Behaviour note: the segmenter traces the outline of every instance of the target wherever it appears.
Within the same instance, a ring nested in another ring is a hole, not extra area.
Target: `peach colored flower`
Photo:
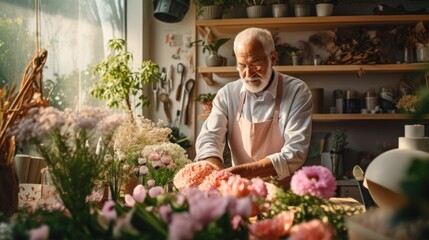
[[[289,233],[293,223],[294,217],[294,213],[291,211],[284,211],[271,219],[266,219],[250,224],[249,229],[251,234],[250,239],[259,240],[273,240],[278,239],[283,236]]]
[[[204,180],[199,186],[200,189],[204,190],[217,189],[221,186],[224,181],[226,182],[231,176],[233,176],[235,175],[230,172],[224,171],[214,171],[209,175],[204,179]]]
[[[330,225],[325,224],[319,219],[313,219],[313,220],[295,225],[291,228],[289,240],[329,240],[333,239],[334,235],[334,231]]]
[[[247,196],[251,193],[252,189],[251,181],[247,179],[243,178],[242,178],[238,175],[234,175],[229,177],[227,181],[223,182],[219,187],[219,191],[224,195],[229,195],[234,196],[238,198],[242,197]]]
[[[173,180],[174,185],[180,190],[186,188],[200,185],[204,181],[205,177],[209,175],[214,171],[219,170],[217,166],[207,161],[198,161],[200,162],[191,163],[186,165],[181,169],[177,172]]]

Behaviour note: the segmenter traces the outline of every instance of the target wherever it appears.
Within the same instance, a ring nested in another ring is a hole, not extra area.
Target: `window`
[[[67,107],[75,108],[85,105],[94,105],[97,101],[89,96],[89,89],[92,84],[91,70],[93,65],[99,62],[106,54],[106,45],[108,40],[114,38],[125,38],[125,0],[40,0],[41,10],[40,16],[41,48],[48,50],[48,58],[43,70],[44,80],[51,80],[56,83],[52,95],[51,105],[63,109]],[[36,49],[36,4],[34,0],[0,0],[0,86],[20,83],[24,70]]]

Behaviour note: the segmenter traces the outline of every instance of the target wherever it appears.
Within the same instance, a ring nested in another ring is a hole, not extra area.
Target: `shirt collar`
[[[277,89],[278,79],[278,75],[279,73],[274,70],[271,72],[273,73],[272,76],[274,78],[271,82],[267,89],[261,94],[265,94],[270,93],[274,99],[275,97],[276,99]],[[247,91],[245,87],[243,83],[240,91],[240,95],[246,91],[250,94],[254,94],[254,93]]]

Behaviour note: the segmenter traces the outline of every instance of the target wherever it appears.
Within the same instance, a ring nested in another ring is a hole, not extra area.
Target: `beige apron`
[[[231,131],[230,144],[232,160],[232,165],[235,166],[260,160],[272,154],[280,151],[284,144],[284,140],[280,133],[280,130],[278,125],[280,104],[282,99],[282,79],[280,75],[278,75],[278,81],[273,118],[264,122],[253,123],[243,118],[241,118],[242,110],[245,100],[247,92],[241,97],[241,100],[237,110],[237,118]]]

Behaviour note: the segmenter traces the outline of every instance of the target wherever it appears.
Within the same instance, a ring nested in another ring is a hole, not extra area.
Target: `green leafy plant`
[[[208,55],[218,55],[218,51],[220,47],[226,43],[231,38],[221,38],[211,43],[209,43],[203,40],[197,40],[195,41],[190,43],[188,47],[201,46],[204,54],[206,51],[210,54]]]
[[[197,14],[199,17],[202,13],[202,7],[209,6],[221,6],[225,9],[227,10],[232,9],[237,6],[241,6],[240,5],[242,2],[242,0],[193,0],[194,5],[195,4],[197,10]]]
[[[216,93],[202,93],[197,96],[196,101],[202,103],[212,102],[216,95]]]
[[[265,0],[245,0],[246,4],[249,6],[266,5],[267,3],[267,1]]]
[[[345,129],[339,129],[339,128],[334,130],[331,141],[331,150],[335,152],[342,152],[344,149],[348,144],[347,137]]]
[[[131,98],[139,94],[145,85],[149,85],[160,78],[159,66],[150,60],[143,61],[137,72],[133,72],[131,66],[133,55],[126,50],[126,41],[122,39],[110,39],[107,45],[109,50],[111,50],[113,53],[94,66],[93,71],[94,79],[97,75],[99,77],[95,82],[90,92],[91,95],[100,99],[107,100],[107,106],[110,108],[122,108],[128,110],[131,119],[133,119],[131,102]],[[135,108],[140,106],[145,107],[150,107],[150,98],[142,94],[138,98],[140,101],[133,107]]]

